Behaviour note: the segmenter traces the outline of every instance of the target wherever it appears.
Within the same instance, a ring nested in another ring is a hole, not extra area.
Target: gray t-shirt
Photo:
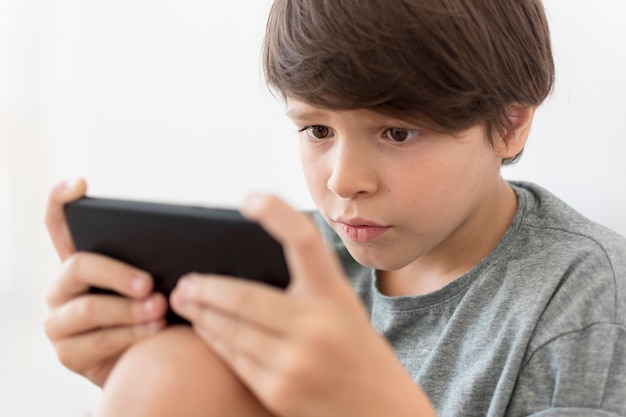
[[[440,290],[422,296],[388,297],[377,291],[375,272],[356,263],[335,234],[317,218],[325,237],[338,252],[349,276],[371,315],[373,326],[390,341],[403,365],[430,397],[440,417],[553,416],[626,416],[626,239],[586,219],[544,189],[530,183],[512,183],[519,199],[519,208],[508,230],[494,250],[471,270]]]

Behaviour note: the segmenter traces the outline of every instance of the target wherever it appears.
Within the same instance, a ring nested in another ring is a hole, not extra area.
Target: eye
[[[410,141],[420,136],[421,132],[417,130],[406,129],[402,128],[390,128],[385,131],[385,137],[391,141],[397,143],[402,143]]]
[[[305,132],[307,136],[313,139],[324,139],[328,138],[331,134],[331,132],[329,128],[325,126],[317,125],[311,125],[313,126],[308,126],[300,130],[300,132]]]

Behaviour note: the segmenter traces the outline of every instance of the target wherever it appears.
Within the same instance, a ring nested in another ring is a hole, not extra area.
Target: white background
[[[236,205],[249,190],[268,190],[278,193],[300,208],[312,208],[300,173],[294,128],[285,120],[283,106],[266,91],[262,81],[259,52],[269,0],[150,0],[0,0],[0,416],[87,416],[98,396],[98,389],[58,365],[42,331],[45,290],[59,266],[42,224],[47,190],[61,179],[82,176],[88,179],[92,195],[136,198],[198,204]],[[626,133],[624,121],[626,114],[626,3],[622,0],[546,0],[553,35],[558,80],[554,94],[538,112],[526,153],[518,165],[504,170],[506,178],[531,180],[544,185],[587,216],[626,235]]]

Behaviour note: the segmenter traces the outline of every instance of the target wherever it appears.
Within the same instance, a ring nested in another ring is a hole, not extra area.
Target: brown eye
[[[400,128],[392,128],[385,131],[385,136],[390,140],[397,143],[401,143],[409,141],[419,136],[420,132],[416,130],[412,130]]]
[[[323,139],[327,138],[330,134],[330,129],[327,127],[319,125],[314,125],[316,126],[310,126],[306,128],[305,129],[308,136],[315,139]]]

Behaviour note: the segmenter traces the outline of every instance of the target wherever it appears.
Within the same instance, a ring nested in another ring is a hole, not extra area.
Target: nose
[[[376,170],[376,164],[375,155],[373,155],[367,144],[358,140],[340,140],[336,142],[331,158],[331,165],[330,174],[327,181],[327,187],[338,197],[345,199],[350,199],[360,196],[366,196],[375,193],[378,188],[378,178]]]

